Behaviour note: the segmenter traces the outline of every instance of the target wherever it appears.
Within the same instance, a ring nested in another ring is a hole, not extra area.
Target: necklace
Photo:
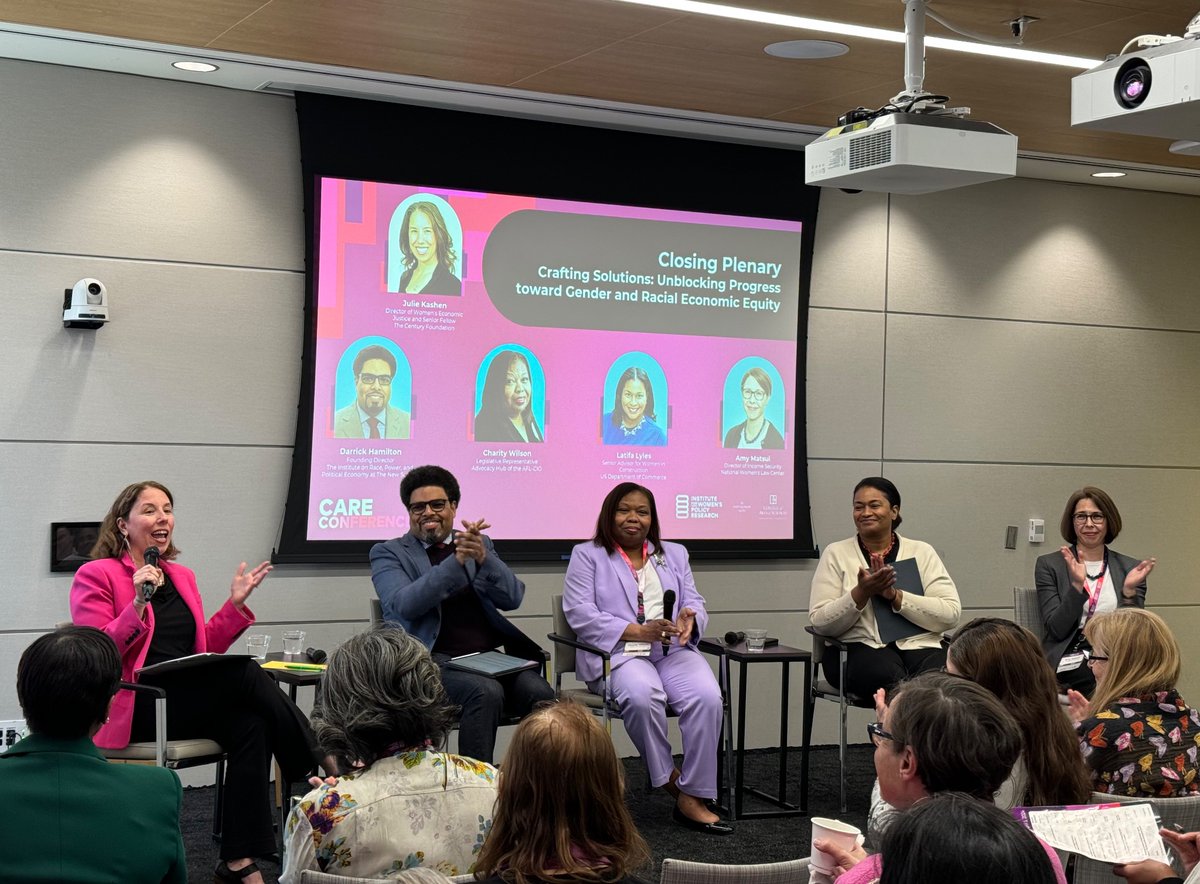
[[[743,430],[743,437],[747,445],[759,442],[764,435],[767,425],[767,421],[763,417],[758,431],[753,438],[746,436],[746,429],[749,425],[749,421],[747,421],[746,426]]]

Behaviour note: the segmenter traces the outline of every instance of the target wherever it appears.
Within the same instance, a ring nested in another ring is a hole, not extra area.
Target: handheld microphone
[[[724,636],[725,643],[729,646],[735,645],[745,641],[745,633],[741,631],[727,631]]]
[[[157,546],[151,546],[144,551],[144,563],[154,567],[158,566],[160,554]],[[148,603],[158,587],[154,581],[149,580],[142,582],[141,591],[142,598]]]
[[[675,591],[671,589],[664,590],[663,598],[664,620],[673,621],[674,607],[676,599],[676,595]],[[664,655],[669,654],[670,640],[669,636],[661,642]]]
[[[325,662],[327,658],[326,652],[322,649],[310,647],[306,649],[305,654],[310,661],[315,664],[321,664]]]

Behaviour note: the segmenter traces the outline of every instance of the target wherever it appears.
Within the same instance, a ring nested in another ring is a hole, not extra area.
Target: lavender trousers
[[[675,766],[668,734],[666,708],[668,703],[678,713],[684,756],[678,787],[689,795],[709,799],[717,798],[718,747],[722,722],[722,702],[719,686],[704,656],[692,647],[673,647],[665,657],[656,642],[650,657],[633,657],[614,669],[609,680],[612,697],[621,711],[626,730],[647,765],[652,785],[658,787],[667,783]],[[589,689],[599,694],[600,681],[588,682]]]

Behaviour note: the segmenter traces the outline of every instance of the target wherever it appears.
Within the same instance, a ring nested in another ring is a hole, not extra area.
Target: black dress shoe
[[[683,814],[676,805],[672,812],[673,820],[678,824],[688,829],[712,835],[729,835],[734,832],[734,828],[726,822],[719,820],[712,823],[704,823],[690,818]]]

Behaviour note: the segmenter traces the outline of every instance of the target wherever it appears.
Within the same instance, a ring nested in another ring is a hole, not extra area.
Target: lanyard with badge
[[[1093,577],[1089,575],[1085,580],[1084,587],[1088,595],[1088,606],[1082,622],[1085,626],[1095,614],[1104,585],[1109,565],[1109,552],[1106,546],[1101,570]],[[1061,673],[1075,670],[1085,662],[1090,646],[1083,634],[1083,627],[1080,625],[1079,631],[1069,650],[1060,660],[1056,672]],[[1077,556],[1077,550],[1072,546],[1072,554]],[[1088,581],[1092,581],[1092,587],[1088,588]]]
[[[643,567],[639,569],[635,567],[625,550],[618,546],[618,550],[622,558],[629,567],[635,579],[637,590],[637,622],[640,626],[646,622],[645,609],[646,569],[650,562],[649,545],[644,541],[642,553]],[[624,650],[625,656],[649,656],[651,652],[651,642],[632,642],[626,641]]]

